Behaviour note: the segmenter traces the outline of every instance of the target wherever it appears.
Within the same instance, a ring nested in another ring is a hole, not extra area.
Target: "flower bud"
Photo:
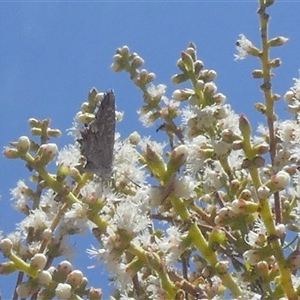
[[[229,269],[229,262],[227,261],[219,261],[218,263],[217,261],[216,267],[215,265],[216,271],[217,273],[221,275],[223,275],[227,273]]]
[[[279,171],[279,172],[271,177],[271,181],[274,186],[276,189],[277,190],[282,190],[286,187],[287,187],[290,182],[290,176],[287,172],[283,171]]]
[[[132,133],[131,133],[129,137],[129,140],[132,145],[136,145],[140,142],[141,138],[141,137],[137,131],[136,131]]]
[[[257,195],[259,199],[260,200],[264,200],[268,198],[271,194],[271,193],[270,189],[266,186],[263,186],[259,187],[257,191]]]
[[[177,85],[184,82],[188,80],[188,76],[185,74],[176,74],[172,76],[171,80],[174,85]]]
[[[273,47],[280,46],[281,46],[286,43],[289,39],[285,37],[281,36],[274,38],[268,41],[269,46]]]
[[[65,299],[69,299],[71,297],[72,293],[72,287],[68,284],[63,283],[59,283],[56,288],[55,291],[55,296],[58,298]]]
[[[101,299],[103,294],[101,289],[97,289],[92,287],[92,288],[89,289],[88,295],[88,299],[93,300],[97,300]]]
[[[181,57],[184,64],[187,70],[187,71],[192,72],[194,71],[194,63],[192,58],[191,55],[190,55],[186,52],[182,51],[181,53]]]
[[[42,270],[38,275],[37,280],[38,278],[38,282],[40,285],[44,285],[44,286],[52,282],[52,277],[49,271]]]
[[[128,56],[130,52],[130,50],[128,46],[124,45],[123,47],[118,49],[118,53],[119,53],[124,57]]]
[[[40,125],[40,121],[34,118],[30,118],[29,121],[28,120],[30,126],[33,127],[39,127]]]
[[[167,166],[168,172],[171,174],[176,173],[179,169],[186,161],[188,153],[188,149],[187,146],[183,145],[180,145],[174,149],[171,153],[170,161],[169,162]]]
[[[48,128],[47,130],[47,134],[49,137],[53,137],[57,138],[61,137],[62,133],[61,132],[59,129],[52,129]]]
[[[281,64],[281,60],[278,58],[276,58],[272,60],[269,62],[270,67],[275,68],[280,66]]]
[[[83,277],[83,273],[79,270],[75,270],[68,274],[68,276],[67,281],[73,286],[79,286],[81,284]]]
[[[251,126],[248,120],[244,114],[242,114],[239,119],[239,128],[242,133],[244,139],[250,139],[252,130],[251,131]]]
[[[190,96],[194,94],[194,91],[190,89],[178,89],[174,91],[172,97],[174,100],[181,101],[187,100]]]
[[[41,253],[38,253],[36,254],[32,257],[30,262],[30,266],[36,269],[43,269],[45,267],[47,260],[46,256],[45,255]]]
[[[12,241],[8,238],[5,238],[0,241],[0,249],[3,254],[4,255],[6,256],[11,253],[11,252],[13,245]]]
[[[133,59],[132,63],[131,64],[132,67],[136,69],[140,67],[144,64],[144,60],[139,56],[135,56]]]
[[[156,77],[155,73],[151,72],[152,73],[149,73],[146,79],[146,83],[149,83],[154,81]]]
[[[30,141],[28,137],[26,136],[21,136],[18,141],[17,145],[17,149],[18,149],[20,153],[25,154],[27,153],[30,147]]]
[[[261,78],[263,78],[263,71],[259,69],[260,70],[254,70],[252,73],[252,77],[256,79]]]
[[[17,149],[10,148],[8,147],[4,147],[4,148],[3,152],[2,152],[5,157],[11,159],[20,158],[20,155]]]

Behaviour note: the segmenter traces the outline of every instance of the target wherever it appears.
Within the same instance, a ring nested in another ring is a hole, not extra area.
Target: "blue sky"
[[[260,81],[251,79],[251,71],[259,67],[258,60],[251,58],[241,61],[234,61],[235,43],[240,33],[244,33],[255,44],[260,45],[258,26],[257,1],[248,1],[177,1],[172,2],[156,1],[125,2],[27,1],[0,2],[0,105],[0,146],[2,147],[22,135],[29,135],[28,119],[32,117],[41,119],[49,117],[52,121],[52,127],[62,129],[63,137],[56,141],[60,148],[73,140],[66,135],[66,129],[70,128],[75,114],[79,111],[81,103],[86,100],[88,91],[95,86],[98,90],[105,91],[113,88],[115,92],[118,110],[125,112],[124,120],[117,128],[123,138],[135,130],[160,139],[162,134],[155,132],[156,127],[144,129],[138,121],[137,109],[142,105],[141,93],[130,81],[126,73],[112,73],[110,66],[116,48],[127,44],[132,51],[139,53],[145,60],[145,68],[156,73],[156,84],[163,83],[168,86],[167,96],[171,97],[173,90],[177,88],[171,85],[170,77],[177,72],[176,63],[181,51],[185,49],[191,40],[197,45],[198,58],[204,61],[205,68],[217,70],[218,75],[217,80],[218,90],[227,96],[227,100],[237,113],[245,113],[254,123],[263,122],[263,118],[252,108],[255,102],[262,101],[259,89]],[[293,83],[292,78],[298,77],[300,65],[300,51],[299,14],[300,2],[279,0],[269,11],[271,15],[270,37],[281,35],[289,37],[290,41],[283,47],[274,49],[271,57],[282,57],[283,66],[275,70],[274,91],[282,95]],[[30,175],[23,162],[8,160],[1,156],[0,161],[1,170],[0,193],[2,197],[0,201],[0,228],[7,233],[14,230],[16,221],[22,220],[20,214],[12,210],[9,191],[19,179],[27,179]],[[90,280],[90,284],[104,288],[107,284],[107,274],[102,274],[100,269],[90,271],[85,268],[95,262],[87,260],[79,261],[78,256],[75,260],[77,267],[83,270]],[[0,288],[3,299],[10,299],[13,288],[14,276],[0,279]],[[277,112],[280,118],[287,118],[284,101],[277,103]],[[85,249],[93,242],[84,238],[76,241]]]

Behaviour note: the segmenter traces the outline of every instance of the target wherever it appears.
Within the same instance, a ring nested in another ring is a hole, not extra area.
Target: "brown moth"
[[[115,96],[112,90],[106,93],[97,111],[95,120],[88,125],[88,127],[81,131],[82,138],[78,140],[81,146],[81,153],[86,159],[86,163],[83,169],[89,173],[95,174],[105,180],[109,180],[112,174],[112,170],[115,133]]]

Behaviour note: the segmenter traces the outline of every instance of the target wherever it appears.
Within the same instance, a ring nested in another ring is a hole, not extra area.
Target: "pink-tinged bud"
[[[41,253],[36,253],[38,254],[35,254],[32,258],[30,262],[30,266],[36,269],[43,269],[45,267],[47,260],[46,256],[45,255]]]
[[[81,284],[83,277],[83,273],[79,270],[75,270],[73,271],[69,274],[68,275],[67,282],[71,284],[73,286],[79,286]]]
[[[72,265],[69,261],[62,261],[58,266],[57,268],[58,272],[62,272],[66,274],[69,274],[72,270],[73,266]]]
[[[250,123],[244,114],[243,113],[240,117],[239,122],[239,128],[243,135],[244,139],[250,139],[252,130],[251,131],[251,127]]]
[[[38,282],[40,285],[44,285],[44,286],[52,282],[52,277],[49,271],[42,270],[38,275],[37,280],[38,278]]]
[[[282,36],[280,36],[275,38],[274,38],[268,41],[269,46],[273,47],[280,46],[281,46],[287,42],[290,39]]]
[[[91,288],[90,289],[88,293],[88,299],[91,300],[98,300],[102,299],[102,296],[103,294],[101,289]]]
[[[40,156],[40,162],[44,164],[45,165],[51,161],[54,158],[58,151],[57,145],[53,143],[48,143],[50,144],[42,144],[39,149],[37,153],[38,156]]]
[[[21,136],[18,141],[17,145],[17,149],[20,151],[18,152],[25,153],[23,154],[27,153],[30,147],[30,141],[28,137],[26,136]]]
[[[4,152],[2,152],[5,157],[11,159],[20,158],[20,155],[17,149],[6,147],[5,146],[3,151]]]
[[[287,187],[290,182],[290,176],[287,172],[283,171],[279,171],[279,172],[271,177],[271,181],[277,190],[282,190],[286,187]]]
[[[252,196],[251,191],[248,189],[243,189],[240,195],[239,194],[239,198],[241,198],[245,200],[249,200]]]
[[[258,188],[257,193],[257,197],[258,195],[259,200],[263,200],[268,199],[271,194],[271,193],[270,189],[266,186],[262,186]]]
[[[241,215],[242,214],[248,214],[252,213],[257,212],[259,207],[258,204],[250,201],[246,201],[243,199],[237,199],[239,200],[234,200],[232,203],[232,211],[237,214]]]
[[[69,299],[71,297],[72,293],[72,287],[68,284],[63,283],[59,283],[56,288],[55,291],[55,295],[57,298],[64,299]]]
[[[230,223],[231,221],[237,217],[237,216],[232,210],[227,207],[224,207],[219,210],[218,214],[215,218],[214,220],[216,225],[221,225],[219,226]]]
[[[12,241],[10,239],[6,238],[5,238],[0,241],[0,249],[3,254],[4,255],[6,256],[11,253],[11,252],[13,245]]]

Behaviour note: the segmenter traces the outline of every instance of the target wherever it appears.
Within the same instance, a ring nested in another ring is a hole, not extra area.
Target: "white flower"
[[[239,34],[240,38],[237,42],[236,44],[236,48],[238,52],[239,53],[234,55],[236,61],[237,60],[241,60],[246,58],[249,52],[249,51],[253,45],[251,41],[246,38],[244,34]]]
[[[174,179],[174,192],[173,192],[176,197],[187,199],[190,199],[196,196],[196,192],[194,191],[195,187],[196,189],[197,183],[193,181],[193,179],[189,176],[185,176],[183,177]]]
[[[150,84],[150,85],[147,90],[151,97],[153,98],[157,98],[159,99],[165,94],[166,90],[166,85],[162,84],[160,84],[156,86],[154,84]]]
[[[81,154],[78,143],[74,144],[76,145],[70,145],[66,146],[62,149],[59,151],[56,164],[59,166],[63,165],[64,166],[69,168],[70,169],[78,164],[78,162],[81,156]]]

